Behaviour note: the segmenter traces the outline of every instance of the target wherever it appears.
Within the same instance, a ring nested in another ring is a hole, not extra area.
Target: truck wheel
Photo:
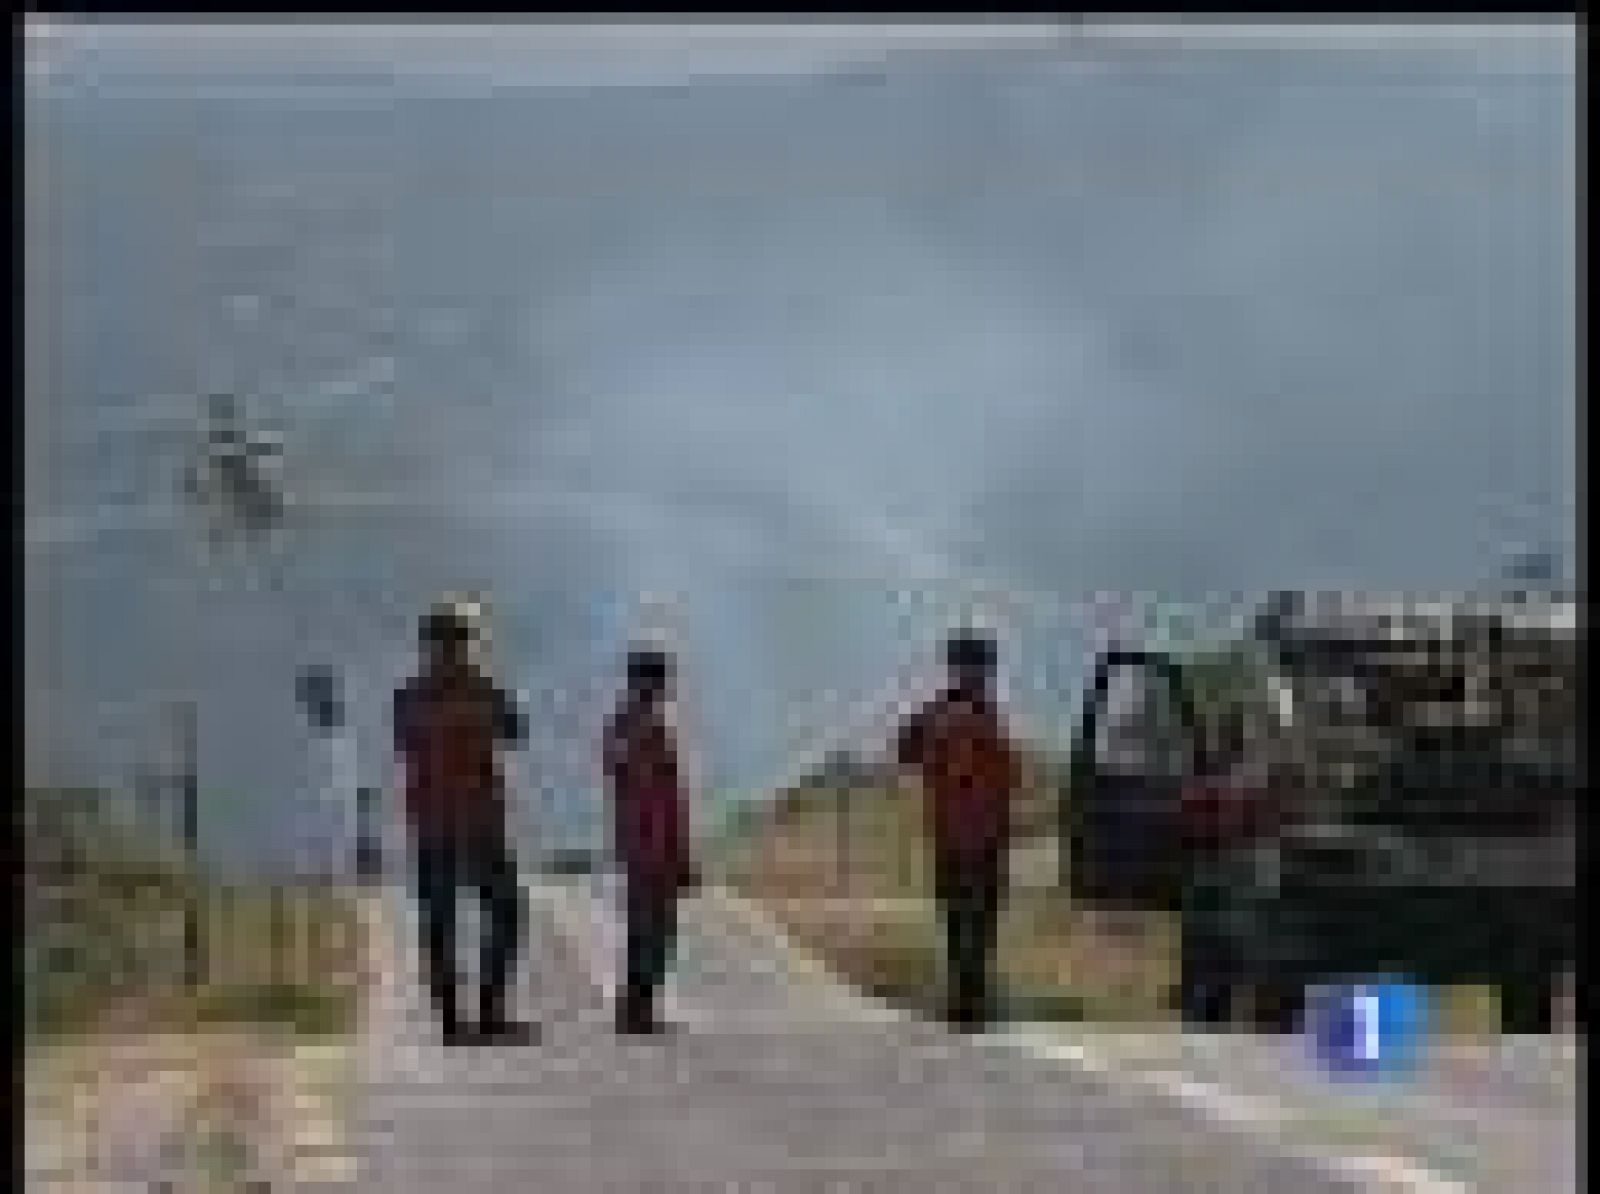
[[[1231,1024],[1234,993],[1232,985],[1225,982],[1181,983],[1178,991],[1182,1023],[1187,1027],[1199,1030],[1225,1029]]]
[[[1515,1035],[1547,1035],[1554,1031],[1555,982],[1550,975],[1530,978],[1521,978],[1501,983],[1499,990],[1500,1017],[1502,1032]]]
[[[1300,984],[1277,980],[1256,982],[1253,992],[1252,1026],[1260,1033],[1292,1033],[1298,1029],[1302,1020],[1305,1002],[1304,989]]]
[[[1186,1027],[1203,1030],[1226,1028],[1232,1020],[1236,986],[1223,967],[1208,958],[1192,958],[1185,950],[1176,995],[1182,1022]]]

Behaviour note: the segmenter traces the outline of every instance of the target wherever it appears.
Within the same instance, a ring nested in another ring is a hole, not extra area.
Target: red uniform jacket
[[[998,709],[988,701],[970,701],[947,693],[924,706],[904,725],[897,742],[898,763],[920,773],[927,799],[928,820],[934,846],[941,855],[980,860],[1006,848],[1011,836],[1011,800],[1020,782],[1020,762]]]
[[[412,831],[422,839],[452,839],[483,832],[504,833],[504,786],[500,755],[504,746],[518,744],[526,737],[523,718],[512,699],[485,677],[469,671],[453,677],[423,675],[413,678],[396,693],[394,708],[395,743],[405,771],[405,811]]]
[[[623,708],[607,726],[603,747],[604,770],[612,792],[614,833],[619,856],[628,878],[675,889],[687,878],[690,866],[687,804],[682,785],[676,745],[672,733],[656,710]]]

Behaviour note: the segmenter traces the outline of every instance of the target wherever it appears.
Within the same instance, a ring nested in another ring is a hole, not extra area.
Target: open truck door
[[[1100,655],[1086,691],[1070,759],[1067,790],[1062,795],[1064,885],[1075,901],[1094,906],[1149,910],[1180,908],[1184,882],[1184,845],[1179,806],[1187,784],[1205,767],[1200,728],[1180,667],[1168,657],[1155,652],[1118,649]]]

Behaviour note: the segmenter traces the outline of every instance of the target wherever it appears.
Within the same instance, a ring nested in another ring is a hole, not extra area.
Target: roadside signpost
[[[176,701],[171,707],[179,765],[179,833],[184,856],[197,880],[199,871],[198,828],[197,726],[198,715],[197,703],[191,699]],[[191,890],[184,904],[183,971],[186,986],[194,990],[202,983],[204,969],[203,940],[198,890]]]

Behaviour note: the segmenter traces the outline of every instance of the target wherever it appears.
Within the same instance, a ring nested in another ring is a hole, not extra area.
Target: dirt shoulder
[[[920,796],[913,788],[900,786],[850,794],[848,813],[849,845],[841,868],[839,812],[824,799],[807,799],[758,829],[737,855],[732,870],[733,885],[766,909],[794,939],[856,985],[912,1007],[932,1009],[938,1002],[940,941],[931,892]],[[1072,909],[1056,888],[1053,843],[1040,836],[1013,856],[1011,887],[1002,920],[996,965],[1014,1014],[1023,1018],[1133,1022],[1167,1020],[1164,995],[1175,973],[1174,937],[1169,919],[1152,915],[1110,927]]]
[[[349,1130],[355,1059],[349,1041],[299,1041],[254,1030],[161,1035],[105,1032],[36,1050],[25,1059],[26,1181],[62,1191],[100,1189],[107,1183],[172,1183],[172,1190],[247,1189],[252,1180],[276,1189],[350,1178],[354,1154]]]

